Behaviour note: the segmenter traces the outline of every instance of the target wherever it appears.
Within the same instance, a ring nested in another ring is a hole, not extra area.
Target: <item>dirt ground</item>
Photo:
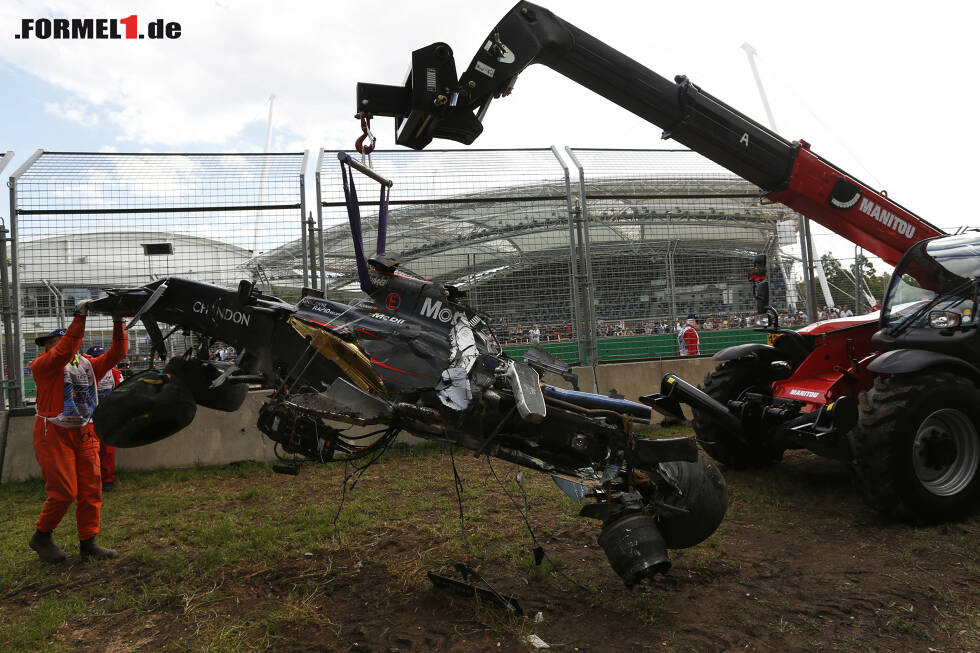
[[[458,455],[468,527],[481,536],[461,541],[457,505],[446,455],[396,459],[368,471],[344,508],[368,518],[334,534],[266,543],[275,550],[252,558],[244,546],[241,553],[188,576],[179,566],[200,564],[209,530],[177,524],[140,553],[109,563],[66,565],[54,570],[39,568],[37,580],[0,592],[3,619],[32,619],[48,598],[80,596],[102,608],[85,605],[34,643],[59,648],[121,650],[434,651],[534,650],[527,637],[534,634],[555,651],[980,651],[980,517],[953,525],[919,529],[881,521],[857,498],[844,465],[805,454],[791,454],[780,464],[764,471],[725,471],[732,503],[725,524],[707,543],[673,553],[673,568],[652,586],[626,590],[596,543],[598,524],[575,517],[576,507],[541,476],[534,476],[528,517],[550,560],[536,568],[530,560],[531,541],[518,513],[478,460]],[[336,472],[315,470],[287,480],[263,470],[208,480],[201,518],[212,519],[268,487],[273,494],[289,483],[291,496],[336,495]],[[471,561],[499,593],[517,596],[525,616],[508,616],[498,608],[433,588],[424,575],[429,570],[453,576],[453,561]],[[253,529],[271,519],[290,523],[306,514],[298,504],[289,509],[260,493]],[[125,477],[110,502],[132,501],[144,514],[161,488],[153,481],[127,489]],[[416,480],[392,488],[399,474]],[[29,641],[15,632],[7,645]],[[176,546],[177,567],[166,561]],[[513,474],[510,466],[499,466],[500,475]],[[310,521],[310,531],[327,527]]]

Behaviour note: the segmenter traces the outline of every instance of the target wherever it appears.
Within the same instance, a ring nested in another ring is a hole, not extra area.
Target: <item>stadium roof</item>
[[[420,200],[390,208],[386,251],[402,255],[402,269],[435,281],[454,282],[487,278],[497,271],[547,255],[567,257],[569,249],[569,206],[563,183],[539,183],[488,190],[429,202]],[[735,177],[681,177],[592,179],[587,186],[590,245],[595,249],[623,249],[669,243],[680,249],[716,250],[729,253],[736,249],[762,251],[775,236],[776,223],[796,216],[782,205],[760,203],[758,187]],[[351,283],[356,276],[350,229],[346,221],[324,229],[323,240],[328,287],[339,288]],[[297,240],[254,258],[247,267],[259,266],[268,277],[281,279],[297,275],[302,267],[302,242]],[[373,253],[377,234],[377,217],[363,219],[365,250]]]

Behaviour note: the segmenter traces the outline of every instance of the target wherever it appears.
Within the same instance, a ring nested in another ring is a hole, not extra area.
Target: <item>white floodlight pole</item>
[[[803,255],[803,265],[804,281],[807,291],[807,319],[816,322],[817,308],[811,263],[817,267],[826,305],[833,304],[829,286],[826,282],[819,256],[816,252],[812,240],[806,237],[809,231],[806,217],[798,213],[799,230]],[[775,132],[779,132],[755,61],[756,49],[750,44],[746,42],[741,47],[746,53],[767,118],[770,128]]]
[[[747,42],[742,44],[741,48],[746,52],[753,75],[767,116],[767,120],[770,127],[774,132],[778,131],[770,105],[755,62],[755,56],[757,52],[753,46]]]
[[[263,153],[267,155],[270,148],[274,102],[276,95],[272,93],[269,97],[269,110],[267,122],[267,127],[264,146]],[[255,224],[253,234],[253,239],[252,256],[258,256],[258,242],[261,219],[261,209],[256,211]],[[259,206],[263,204],[265,191],[268,157],[264,157],[263,161],[260,182],[260,189]]]

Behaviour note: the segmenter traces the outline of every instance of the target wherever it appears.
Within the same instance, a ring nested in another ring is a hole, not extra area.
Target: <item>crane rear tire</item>
[[[771,444],[752,440],[752,435],[748,433],[749,445],[744,444],[740,439],[717,424],[710,416],[693,408],[693,427],[703,449],[713,458],[727,467],[740,468],[768,466],[781,460],[784,448]],[[706,375],[701,389],[710,396],[723,404],[739,398],[745,392],[771,393],[772,378],[758,361],[751,359],[738,359],[724,362]]]

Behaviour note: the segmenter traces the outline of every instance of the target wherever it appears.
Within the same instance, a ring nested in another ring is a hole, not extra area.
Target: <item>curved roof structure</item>
[[[390,207],[386,250],[402,255],[402,269],[438,282],[481,281],[498,271],[546,255],[564,257],[569,255],[569,208],[563,184],[541,183],[490,190],[430,202],[420,201]],[[733,248],[759,252],[775,237],[776,223],[794,216],[785,206],[760,204],[756,186],[737,178],[667,177],[660,178],[591,180],[587,187],[590,243],[593,248],[623,250],[671,241],[679,247],[732,253]],[[324,248],[328,287],[340,288],[356,280],[349,224],[343,222],[324,229]],[[261,267],[270,278],[284,279],[300,273],[303,243],[295,241],[254,258],[248,265]],[[377,234],[377,218],[363,220],[365,249],[372,253]]]

